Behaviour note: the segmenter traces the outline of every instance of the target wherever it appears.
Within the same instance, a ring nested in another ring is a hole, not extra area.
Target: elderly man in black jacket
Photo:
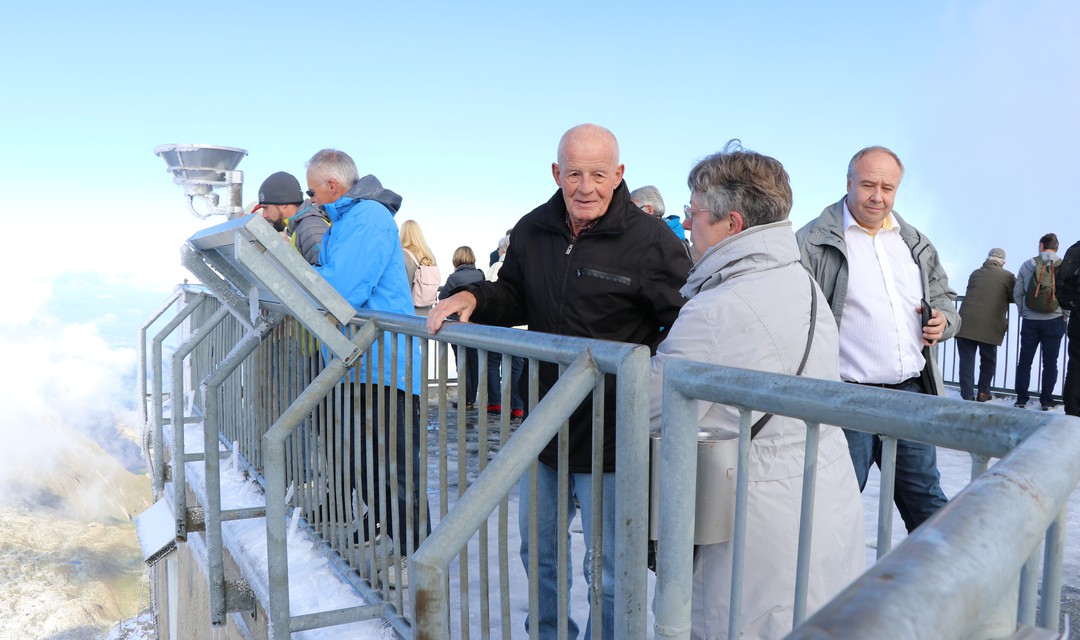
[[[996,370],[996,353],[1007,331],[1008,319],[1007,313],[1015,282],[1015,276],[1003,268],[1005,261],[1004,249],[994,248],[989,253],[983,265],[970,275],[964,300],[959,311],[962,322],[956,337],[956,345],[959,356],[959,380],[961,395],[966,400],[987,401],[991,399],[990,386]],[[980,356],[980,362],[977,395],[975,395],[974,372],[976,349]]]
[[[609,130],[588,123],[570,129],[562,136],[552,174],[559,189],[550,200],[522,218],[511,232],[509,248],[498,281],[472,284],[436,306],[428,317],[428,331],[437,332],[446,317],[457,312],[462,320],[507,326],[528,324],[529,330],[642,344],[654,351],[684,304],[679,292],[692,265],[680,243],[661,220],[643,214],[630,200],[629,190],[622,181],[624,167],[619,162],[618,142]],[[554,439],[540,455],[537,507],[540,545],[535,551],[539,568],[539,636],[553,638],[564,621],[558,620],[556,569],[558,562],[556,547],[557,536],[569,533],[557,531],[557,444]],[[606,384],[602,493],[602,637],[612,637],[614,628],[615,384]],[[591,554],[592,512],[591,437],[591,400],[586,400],[571,417],[568,459],[570,490],[580,504],[587,559]],[[519,526],[523,526],[521,560],[528,571],[528,537],[529,482],[521,482]],[[540,395],[550,389],[558,378],[555,364],[540,365]],[[567,620],[570,639],[576,637],[578,629],[573,620]],[[568,499],[571,519],[574,515],[574,501]]]

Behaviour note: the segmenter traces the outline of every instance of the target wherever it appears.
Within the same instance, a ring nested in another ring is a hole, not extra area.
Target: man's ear
[[[557,162],[552,162],[552,174],[555,181],[558,186],[561,187],[561,182],[559,166]]]

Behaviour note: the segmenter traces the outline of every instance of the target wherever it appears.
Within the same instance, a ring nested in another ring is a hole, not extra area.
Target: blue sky
[[[0,105],[0,174],[17,218],[0,263],[16,296],[29,302],[6,323],[67,309],[79,319],[123,335],[131,317],[146,317],[185,276],[176,251],[185,238],[208,223],[188,215],[182,196],[152,149],[162,143],[209,143],[245,148],[245,202],[252,200],[262,178],[279,169],[303,176],[303,162],[323,146],[343,149],[405,199],[399,218],[419,220],[447,273],[451,252],[463,243],[485,255],[513,222],[555,191],[549,168],[562,131],[587,120],[608,126],[619,138],[629,186],[658,185],[673,212],[689,199],[684,179],[691,165],[732,138],[784,162],[796,196],[792,219],[798,228],[843,194],[847,159],[860,147],[879,143],[895,149],[909,167],[895,207],[937,243],[958,292],[992,246],[1006,247],[1014,271],[1045,231],[1056,231],[1066,246],[1080,237],[1080,220],[1070,198],[1080,144],[1080,9],[1074,1],[1037,0],[1032,2],[620,3],[361,3],[201,2],[21,3],[5,10],[6,35],[0,46],[0,76],[8,90]]]

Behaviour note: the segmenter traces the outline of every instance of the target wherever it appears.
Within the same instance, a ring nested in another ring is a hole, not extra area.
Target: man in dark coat
[[[996,370],[996,348],[1002,344],[1008,325],[1008,306],[1012,300],[1012,291],[1015,284],[1015,276],[1003,268],[1006,253],[1000,248],[993,248],[989,253],[983,265],[970,275],[964,300],[959,311],[962,322],[956,337],[956,345],[959,356],[959,382],[962,397],[967,400],[987,401],[991,399],[990,386]],[[979,353],[980,361],[977,397],[974,388],[974,372],[976,349]]]
[[[609,130],[586,123],[564,133],[551,172],[559,189],[550,200],[522,218],[510,233],[510,244],[497,281],[474,284],[438,304],[427,317],[428,330],[434,335],[448,316],[457,312],[461,319],[504,326],[526,325],[533,331],[610,340],[648,345],[653,353],[684,304],[679,292],[692,265],[681,244],[661,220],[645,215],[632,203],[619,161],[618,142]],[[601,509],[602,552],[600,556],[603,638],[614,636],[615,426],[615,383],[605,384],[603,472],[600,503],[593,501],[591,399],[586,399],[571,417],[568,443],[569,491],[579,502],[587,557],[592,556],[593,504]],[[530,553],[538,560],[539,620],[526,620],[526,627],[536,623],[541,638],[555,637],[565,623],[570,638],[575,638],[579,629],[572,619],[559,620],[557,567],[568,560],[557,555],[557,539],[568,536],[568,530],[558,531],[557,518],[559,498],[568,502],[568,520],[574,518],[574,498],[558,495],[558,447],[555,438],[539,456],[536,504],[539,548],[530,550],[528,530],[531,484],[523,477],[520,494],[521,560],[528,571]],[[546,393],[557,381],[557,366],[542,362],[539,373],[540,395]],[[588,561],[583,570],[587,581],[591,578]]]

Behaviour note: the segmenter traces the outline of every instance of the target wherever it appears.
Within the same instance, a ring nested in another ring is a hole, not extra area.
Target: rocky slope
[[[140,550],[132,519],[150,504],[149,478],[129,471],[99,445],[71,427],[54,420],[31,427],[46,437],[33,440],[51,442],[49,450],[29,449],[4,471],[0,488],[0,638],[47,638],[51,640],[95,638],[120,620],[132,616],[150,603]]]

